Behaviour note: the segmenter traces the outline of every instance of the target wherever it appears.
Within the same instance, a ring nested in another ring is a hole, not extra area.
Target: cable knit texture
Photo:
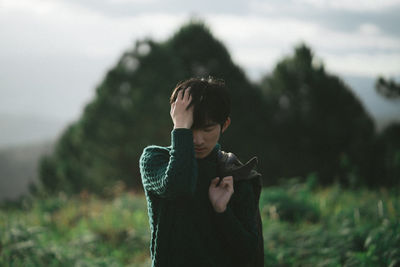
[[[222,267],[227,266],[250,266],[256,250],[258,238],[255,218],[256,208],[251,182],[247,180],[234,183],[234,192],[229,202],[226,210],[222,213],[215,212],[208,198],[208,190],[211,180],[217,176],[217,153],[220,148],[218,143],[208,156],[202,159],[196,159],[193,144],[193,135],[191,129],[174,129],[171,133],[171,146],[165,147],[152,145],[145,148],[140,159],[140,170],[147,200],[151,237],[150,249],[153,266],[169,267],[194,266]]]

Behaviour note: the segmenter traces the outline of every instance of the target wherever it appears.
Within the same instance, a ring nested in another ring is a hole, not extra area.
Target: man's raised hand
[[[194,105],[187,109],[187,106],[191,103],[192,99],[192,97],[189,92],[190,88],[186,88],[188,89],[183,89],[178,92],[175,102],[172,103],[170,113],[172,120],[174,124],[174,128],[185,128],[189,129],[192,127],[193,121],[193,113]]]

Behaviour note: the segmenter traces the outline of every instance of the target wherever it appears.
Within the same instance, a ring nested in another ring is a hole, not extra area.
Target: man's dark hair
[[[216,123],[220,124],[222,126],[225,122],[230,114],[230,97],[224,81],[220,79],[216,79],[212,77],[207,78],[191,78],[177,84],[170,98],[170,105],[175,101],[180,90],[185,90],[190,88],[190,93],[192,97],[192,101],[188,106],[188,108],[194,104],[194,111],[193,116],[194,122],[192,128],[195,129],[203,128],[211,124]]]

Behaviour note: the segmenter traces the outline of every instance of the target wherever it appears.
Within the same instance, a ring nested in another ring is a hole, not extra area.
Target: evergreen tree
[[[368,164],[369,160],[364,153],[370,144],[374,134],[374,128],[372,120],[367,114],[359,101],[345,84],[337,77],[326,73],[323,64],[317,62],[310,48],[302,44],[296,47],[294,55],[285,58],[278,63],[272,73],[263,78],[261,86],[266,100],[273,107],[274,113],[269,126],[270,132],[270,142],[267,146],[271,153],[269,157],[272,168],[276,177],[305,176],[312,171],[316,171],[322,182],[329,183],[335,179],[347,184],[357,182],[350,181],[349,172],[358,174],[350,177],[363,177],[364,171]]]

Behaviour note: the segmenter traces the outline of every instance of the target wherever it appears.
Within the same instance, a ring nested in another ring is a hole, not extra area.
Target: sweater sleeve
[[[236,186],[234,193],[237,199],[233,203],[229,203],[225,211],[221,213],[215,213],[216,222],[218,229],[222,232],[227,244],[229,244],[232,255],[237,255],[237,261],[246,264],[252,261],[255,257],[258,243],[258,239],[263,237],[258,236],[256,217],[256,212],[258,208],[255,204],[255,197],[251,182],[249,180],[244,182],[240,182],[240,186]]]
[[[197,179],[197,163],[195,157],[193,143],[193,135],[191,130],[182,128],[172,130],[171,135],[171,149],[168,153],[168,149],[160,146],[149,146],[144,149],[139,161],[141,175],[143,185],[146,191],[152,192],[160,197],[171,198],[183,195],[191,195],[195,192]]]

